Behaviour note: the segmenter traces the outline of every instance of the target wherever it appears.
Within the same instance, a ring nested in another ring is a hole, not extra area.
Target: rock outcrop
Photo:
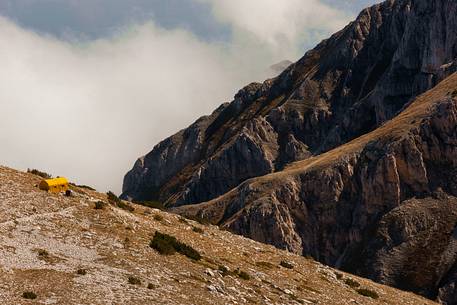
[[[152,152],[140,159],[124,180],[124,198],[135,200],[160,200],[177,213],[206,219],[239,234],[303,255],[311,255],[320,261],[373,279],[380,282],[416,292],[449,305],[457,304],[456,214],[457,208],[457,25],[457,2],[453,0],[390,0],[366,9],[347,27],[321,43],[278,76],[261,84],[253,83],[240,90],[231,103],[223,105],[212,114],[156,146]]]

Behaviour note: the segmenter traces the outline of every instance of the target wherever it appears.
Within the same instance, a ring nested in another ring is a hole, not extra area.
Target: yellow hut
[[[65,192],[70,189],[69,188],[69,184],[67,179],[63,177],[58,177],[60,178],[42,180],[39,185],[39,188],[42,190],[49,191],[47,192],[56,193]]]

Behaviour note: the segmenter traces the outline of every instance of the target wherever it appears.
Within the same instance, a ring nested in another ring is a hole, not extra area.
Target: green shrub
[[[204,233],[204,230],[198,227],[193,226],[195,227],[192,228],[193,232],[194,232],[202,234]]]
[[[138,278],[133,276],[129,276],[128,279],[128,283],[132,285],[141,285],[141,280]]]
[[[361,289],[357,289],[356,291],[361,295],[372,298],[373,299],[378,299],[379,297],[378,293],[375,292],[375,291],[367,289],[363,289],[363,288]]]
[[[280,263],[280,267],[281,266],[288,269],[293,269],[294,267],[294,265],[290,262],[285,261],[281,261]]]
[[[360,286],[360,284],[356,281],[350,278],[348,278],[344,280],[345,284],[352,288],[356,288]]]
[[[95,204],[95,207],[94,208],[99,210],[104,208],[105,206],[105,202],[101,201],[97,201]]]
[[[45,179],[49,179],[53,176],[45,172],[40,171],[36,169],[27,169],[27,173],[33,174],[41,177]]]
[[[25,299],[33,300],[37,298],[37,294],[31,291],[27,291],[23,293],[22,296]]]
[[[88,272],[84,269],[78,269],[77,272],[78,275],[86,275],[87,273]]]
[[[201,256],[199,252],[191,247],[179,241],[174,237],[170,235],[161,233],[156,231],[153,238],[150,243],[150,247],[154,249],[163,255],[171,255],[177,252],[191,259],[196,260],[200,260]]]

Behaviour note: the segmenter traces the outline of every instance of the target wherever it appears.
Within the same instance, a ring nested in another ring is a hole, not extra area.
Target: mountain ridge
[[[457,190],[457,133],[456,129],[457,65],[457,3],[453,0],[389,0],[363,10],[356,20],[311,50],[277,77],[261,83],[252,83],[239,91],[232,102],[224,104],[209,116],[202,118],[188,128],[160,143],[129,172],[124,179],[123,198],[134,200],[160,200],[174,212],[190,216],[203,217],[236,233],[303,255],[310,255],[322,262],[391,285],[416,292],[449,305],[457,304],[456,275],[457,248],[454,242],[455,217]],[[396,227],[395,223],[405,223],[405,228]],[[421,258],[415,258],[413,253],[421,253]],[[430,251],[422,251],[422,247],[430,247]],[[411,263],[416,260],[423,265]]]

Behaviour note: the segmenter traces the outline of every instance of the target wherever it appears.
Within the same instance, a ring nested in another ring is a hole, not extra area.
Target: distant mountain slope
[[[135,211],[129,212],[108,204],[106,196],[83,188],[73,188],[76,194],[72,197],[49,194],[39,190],[35,185],[41,180],[36,176],[0,167],[0,299],[4,305],[31,304],[214,304],[353,304],[430,305],[435,304],[416,295],[399,291],[373,282],[333,270],[316,262],[221,230],[217,227],[204,225],[156,210],[134,205]],[[150,240],[156,231],[169,234],[197,250],[204,257],[197,262],[179,254],[166,256],[149,247]],[[105,201],[104,209],[93,209],[97,201]]]
[[[455,0],[391,0],[364,10],[354,22],[319,45],[277,77],[261,84],[253,83],[240,90],[232,103],[222,105],[211,115],[200,119],[188,128],[163,141],[145,156],[139,159],[124,180],[123,197],[135,200],[159,200],[171,206],[204,202],[223,194],[247,179],[278,171],[291,162],[302,160],[332,149],[374,129],[397,114],[411,99],[433,87],[457,68],[457,5]]]
[[[149,154],[139,159],[131,171],[125,176],[123,198],[135,200],[160,200],[177,213],[205,218],[236,233],[304,255],[311,255],[321,262],[368,277],[376,281],[419,293],[449,305],[457,304],[457,74],[457,0],[390,0],[364,10],[353,23],[323,42],[277,77],[261,84],[253,83],[240,90],[232,102],[221,106],[211,115],[200,119],[188,128],[158,144]]]
[[[321,155],[291,164],[281,172],[248,180],[226,194],[206,203],[184,206],[173,210],[183,215],[203,217],[240,234],[301,254],[309,254],[327,264],[348,270],[387,284],[421,293],[431,298],[438,296],[449,304],[457,304],[455,283],[457,260],[457,75],[456,72],[433,89],[420,96],[396,117],[379,128],[348,143]]]

